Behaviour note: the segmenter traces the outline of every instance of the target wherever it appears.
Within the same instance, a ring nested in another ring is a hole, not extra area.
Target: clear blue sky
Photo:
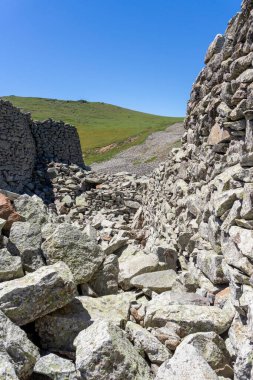
[[[0,52],[0,95],[12,95],[46,97],[64,99],[100,101],[142,111],[164,115],[184,115],[192,84],[203,66],[203,60],[207,47],[217,33],[223,33],[229,20],[240,8],[241,0],[101,0],[0,0],[1,47]]]

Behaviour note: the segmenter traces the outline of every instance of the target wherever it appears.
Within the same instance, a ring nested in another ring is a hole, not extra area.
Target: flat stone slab
[[[152,302],[153,300],[147,305],[146,315],[144,321],[145,327],[160,327],[165,326],[167,322],[174,322],[180,325],[183,330],[185,335],[198,332],[204,332],[213,331],[220,335],[229,329],[233,318],[234,317],[217,307],[213,306],[185,305],[170,305],[166,302]]]
[[[177,273],[173,270],[166,270],[162,271],[147,273],[136,276],[131,279],[130,284],[134,287],[141,289],[143,288],[147,288],[158,293],[159,293],[170,290],[171,289],[173,284],[177,277]]]

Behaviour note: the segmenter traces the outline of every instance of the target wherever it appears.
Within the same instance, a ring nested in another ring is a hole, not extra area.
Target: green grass
[[[14,106],[18,107],[27,112],[31,112],[32,116],[34,120],[43,120],[49,118],[57,120],[62,120],[67,123],[73,124],[77,129],[79,134],[85,162],[88,164],[109,159],[119,152],[131,146],[142,143],[151,132],[163,130],[175,123],[183,120],[183,117],[164,117],[135,111],[108,104],[95,102],[77,101],[68,101],[53,99],[25,97],[8,96],[2,98],[12,102]],[[99,149],[115,143],[116,146],[104,153],[100,153]]]

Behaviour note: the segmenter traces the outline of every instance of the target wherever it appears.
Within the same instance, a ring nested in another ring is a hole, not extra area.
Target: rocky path
[[[177,123],[162,131],[156,132],[150,135],[143,144],[134,146],[118,154],[110,160],[100,163],[95,163],[92,165],[92,169],[97,172],[109,173],[110,174],[126,171],[133,174],[141,174],[139,175],[149,174],[160,162],[165,160],[168,155],[169,147],[174,145],[178,141],[179,141],[184,131],[183,123]]]

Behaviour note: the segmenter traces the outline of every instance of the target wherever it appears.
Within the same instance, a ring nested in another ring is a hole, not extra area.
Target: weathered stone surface
[[[128,241],[128,238],[124,236],[123,237],[121,233],[113,237],[110,241],[108,246],[104,249],[104,253],[107,255],[109,255],[113,253],[116,253],[118,250],[126,245]]]
[[[14,255],[20,255],[24,269],[25,271],[32,272],[41,267],[45,265],[41,250],[42,238],[40,226],[41,225],[33,223],[25,222],[15,222],[11,228],[8,246],[9,251]]]
[[[231,138],[230,134],[227,130],[222,128],[219,124],[217,124],[213,126],[213,127],[208,138],[208,144],[211,145],[215,145],[224,142],[229,141]]]
[[[253,274],[253,266],[249,259],[241,253],[240,249],[237,246],[232,239],[228,236],[222,236],[221,242],[222,244],[222,251],[224,258],[224,262],[238,269],[244,273],[250,276]]]
[[[232,226],[229,231],[229,233],[233,241],[237,246],[243,255],[249,258],[249,259],[253,259],[253,248],[252,250],[253,244],[253,231],[242,228],[236,226]]]
[[[0,379],[28,379],[32,373],[34,365],[39,358],[39,351],[37,347],[28,339],[24,331],[22,330],[8,319],[3,312],[0,311]],[[10,366],[8,363],[4,364],[2,362],[3,357],[6,357],[7,363],[9,360]],[[11,376],[13,372],[12,365],[18,378],[13,375],[13,378],[7,376]]]
[[[253,184],[245,184],[244,189],[245,191],[243,197],[242,207],[241,212],[240,214],[242,219],[251,220],[253,219]]]
[[[203,332],[214,331],[221,334],[228,330],[232,321],[231,315],[220,309],[214,306],[184,305],[170,305],[166,302],[158,301],[154,299],[148,304],[145,319],[144,321],[145,327],[160,327],[165,326],[167,322],[174,322],[180,325],[184,330],[184,334],[186,335],[197,332]]]
[[[80,379],[101,380],[107,378],[113,380],[151,380],[152,378],[147,364],[130,343],[122,330],[110,322],[101,320],[94,322],[94,324],[87,329],[82,331],[76,338],[74,343],[76,347],[76,366],[80,375]]]
[[[32,224],[33,223],[37,223],[41,225],[47,222],[48,220],[48,215],[46,207],[42,200],[42,199],[35,195],[31,197],[25,194],[17,198],[14,202],[15,208],[18,213],[27,221]]]
[[[4,248],[0,250],[0,282],[11,280],[17,278],[23,277],[24,275],[23,269],[22,267],[21,258],[19,257],[12,256],[6,248]]]
[[[228,283],[228,281],[223,272],[222,268],[222,264],[223,256],[221,255],[217,255],[215,252],[211,251],[200,251],[197,255],[197,266],[210,280],[213,284],[224,284]]]
[[[129,292],[116,295],[110,295],[97,298],[86,297],[86,296],[77,297],[71,302],[63,308],[56,311],[41,318],[36,321],[36,330],[40,336],[43,348],[58,351],[73,351],[73,342],[78,333],[89,326],[95,321],[99,319],[111,320],[114,324],[123,327],[126,323],[128,319],[130,304],[136,298],[134,294]]]
[[[171,290],[173,284],[177,276],[176,272],[173,270],[165,270],[163,271],[147,273],[136,276],[131,279],[130,283],[133,287],[142,289],[143,288],[147,288],[158,293],[160,293],[166,291]]]
[[[252,379],[253,375],[253,346],[252,342],[249,341],[251,340],[247,340],[240,351],[234,367],[235,372],[235,376],[234,379],[237,380],[243,380]]]
[[[146,273],[152,272],[158,269],[159,263],[157,255],[150,254],[148,255],[142,252],[138,252],[136,254],[125,257],[119,257],[119,284],[122,288],[126,290],[131,287],[130,280],[134,277],[141,274]]]
[[[90,282],[91,287],[96,293],[96,294],[100,296],[113,294],[117,294],[118,290],[118,276],[119,270],[118,257],[112,253],[111,255],[107,256],[104,261],[102,265],[99,269],[95,274]]]
[[[151,363],[154,363],[159,365],[163,363],[167,359],[171,358],[172,354],[157,338],[145,329],[139,325],[135,323],[128,321],[126,325],[126,332],[128,337],[133,344],[135,348],[139,351],[140,355],[144,356],[144,352],[147,355]]]
[[[76,371],[75,366],[70,360],[64,359],[54,354],[49,354],[42,357],[36,362],[34,369],[34,373],[44,375],[53,380],[57,379],[62,380],[77,380],[77,375]]]
[[[216,374],[209,365],[198,350],[191,345],[185,345],[182,350],[181,345],[176,349],[176,351],[173,358],[163,363],[159,369],[155,380],[166,380],[170,379],[177,380],[187,379],[192,380],[218,380],[218,376]]]
[[[236,199],[241,199],[243,196],[243,189],[232,189],[230,190],[225,191],[221,194],[217,195],[214,199],[214,205],[215,211],[217,216],[221,216],[227,211],[231,208]]]
[[[225,40],[224,36],[220,34],[217,34],[214,40],[210,45],[206,54],[205,61],[205,63],[208,63],[212,57],[216,54],[218,54],[221,50],[224,44]]]
[[[24,325],[69,303],[75,296],[76,290],[72,275],[68,267],[64,263],[60,262],[50,266],[40,268],[40,269],[21,278],[1,283],[0,286],[0,308],[12,321],[18,325]]]
[[[83,233],[76,227],[70,224],[65,223],[58,226],[55,231],[42,245],[42,250],[48,264],[53,264],[59,261],[65,262],[69,267],[74,277],[76,283],[79,284],[85,283],[89,281],[102,263],[104,255],[99,246],[89,239],[87,235]]]
[[[10,361],[9,360],[7,356],[0,353],[0,378],[4,380],[19,380],[16,374],[14,367]]]
[[[182,342],[179,348],[183,350],[184,345],[193,345],[203,356],[207,362],[211,367],[217,374],[222,376],[229,377],[233,376],[233,372],[231,366],[231,361],[230,356],[227,350],[224,342],[222,338],[214,332],[207,332],[203,333],[197,333],[188,335]]]

